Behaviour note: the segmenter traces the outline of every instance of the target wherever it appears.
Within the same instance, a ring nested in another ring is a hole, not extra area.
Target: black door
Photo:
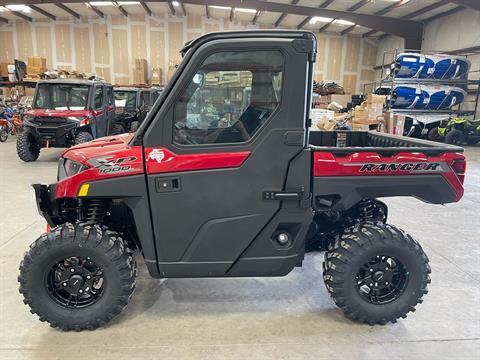
[[[107,126],[108,120],[106,108],[105,94],[105,90],[103,85],[99,84],[100,85],[95,85],[94,94],[94,102],[95,126],[95,130],[94,137],[99,138],[107,135]]]
[[[306,87],[311,71],[307,52],[297,52],[293,39],[259,38],[230,40],[227,44],[220,40],[207,43],[189,57],[188,66],[178,69],[181,73],[155,116],[155,120],[145,133],[144,141],[152,215],[160,273],[164,276],[224,276],[236,261],[280,210],[281,202],[265,200],[262,193],[267,190],[281,191],[284,187],[291,161],[305,150]],[[310,171],[307,165],[304,172]]]

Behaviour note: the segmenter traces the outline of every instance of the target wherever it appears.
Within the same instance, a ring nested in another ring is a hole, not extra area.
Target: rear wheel
[[[465,139],[464,133],[462,131],[455,129],[453,129],[449,132],[448,132],[445,138],[445,142],[448,144],[458,145],[462,145]]]
[[[438,127],[433,127],[435,128],[430,129],[427,136],[428,140],[438,142],[442,142],[444,141],[444,137],[439,134],[438,131]]]
[[[58,226],[49,233],[43,235],[32,244],[20,265],[20,274],[18,278],[20,290],[24,297],[24,303],[30,306],[31,312],[37,314],[41,321],[47,321],[53,327],[58,327],[63,330],[92,330],[107,323],[125,308],[135,288],[136,265],[120,234],[101,226],[78,223]]]
[[[396,227],[386,224],[365,224],[358,225],[344,233],[325,254],[324,273],[324,280],[327,289],[336,304],[343,310],[347,317],[359,322],[373,325],[394,322],[399,318],[405,318],[407,313],[415,311],[415,306],[422,301],[422,296],[428,292],[427,286],[430,282],[430,269],[427,257],[420,246],[412,237]]]
[[[133,121],[131,124],[130,128],[130,132],[136,132],[140,125],[140,122],[138,121]]]
[[[33,134],[29,128],[26,128],[18,134],[16,141],[16,147],[17,153],[20,159],[26,162],[30,162],[34,161],[38,159],[40,153],[41,145],[34,134]]]
[[[94,139],[93,138],[93,137],[89,132],[85,131],[80,131],[75,137],[75,145],[76,145],[88,142]]]

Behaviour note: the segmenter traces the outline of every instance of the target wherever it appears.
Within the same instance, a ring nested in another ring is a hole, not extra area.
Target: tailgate
[[[373,149],[361,149],[343,148],[338,152],[332,149],[319,151],[315,150],[313,155],[314,195],[315,199],[314,203],[317,209],[331,209],[338,210],[347,209],[362,199],[398,196],[413,196],[426,202],[437,204],[441,204],[459,201],[463,194],[463,185],[466,163],[464,155],[459,152],[443,152],[432,154],[428,151],[422,152],[415,148],[397,150],[393,148]]]

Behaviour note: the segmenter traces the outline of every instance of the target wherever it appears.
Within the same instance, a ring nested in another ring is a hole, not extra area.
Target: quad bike
[[[434,141],[445,141],[447,144],[460,145],[465,142],[469,145],[474,145],[480,141],[480,119],[474,120],[470,120],[462,117],[460,118],[453,118],[447,121],[442,121],[439,126],[431,129],[428,135],[428,139]]]

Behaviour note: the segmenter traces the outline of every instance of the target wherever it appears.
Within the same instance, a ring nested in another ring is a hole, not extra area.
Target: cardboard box
[[[344,108],[346,108],[348,103],[351,102],[351,95],[340,95],[334,94],[330,96],[330,102],[336,102],[342,106]]]
[[[352,123],[352,130],[357,131],[368,131],[370,130],[370,126],[367,124],[363,124],[355,123],[356,122]]]
[[[0,64],[0,76],[3,77],[8,77],[9,75],[8,66],[11,65],[10,63],[2,62]]]
[[[134,78],[134,83],[137,84],[146,84],[147,82],[147,62],[145,59],[141,59],[139,58],[140,59],[135,59]]]
[[[46,68],[46,58],[38,56],[29,56],[28,59],[27,65],[29,66],[41,68]]]
[[[27,68],[27,74],[32,75],[36,75],[44,73],[47,69],[44,67],[40,67],[28,65]]]
[[[368,93],[370,94],[367,94],[366,102],[367,104],[371,104],[375,103],[384,104],[386,101],[386,96],[384,95],[377,95],[372,93]]]
[[[391,134],[398,135],[403,135],[406,117],[404,115],[400,115],[393,112],[386,112],[384,116],[385,126],[386,130]]]
[[[333,111],[321,109],[312,109],[311,112],[312,126],[312,130],[333,130],[336,124],[335,115]]]
[[[152,67],[151,84],[154,85],[159,85],[161,84],[162,74],[162,69],[159,67],[154,67],[153,69]]]

